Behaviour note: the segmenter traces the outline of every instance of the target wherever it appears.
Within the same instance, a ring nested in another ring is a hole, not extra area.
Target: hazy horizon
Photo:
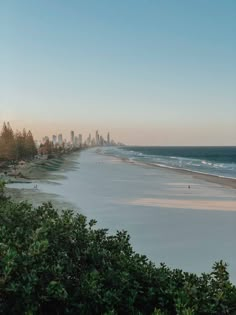
[[[236,15],[236,2],[232,0],[220,1],[204,1],[190,2],[186,0],[165,2],[161,1],[86,1],[39,1],[14,1],[1,3],[0,17],[2,22],[0,59],[2,63],[0,79],[1,88],[0,99],[0,125],[4,121],[9,121],[14,130],[25,128],[32,131],[36,139],[60,133],[68,137],[71,129],[86,136],[98,129],[104,136],[109,131],[114,139],[129,145],[164,145],[180,146],[221,145],[236,146],[236,140]]]

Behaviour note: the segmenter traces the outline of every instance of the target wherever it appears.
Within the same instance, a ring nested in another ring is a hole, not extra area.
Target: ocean
[[[159,147],[125,146],[123,147],[105,147],[101,149],[103,153],[119,157],[119,158],[126,159],[131,162],[140,162],[168,168],[172,168],[183,169],[195,172],[218,176],[228,178],[236,178],[236,147],[163,147]]]

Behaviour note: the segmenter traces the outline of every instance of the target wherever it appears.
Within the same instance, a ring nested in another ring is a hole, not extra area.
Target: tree
[[[24,158],[24,154],[25,140],[22,133],[19,131],[17,131],[15,135],[16,149],[16,159],[19,160],[23,158]]]
[[[32,131],[28,131],[27,135],[26,136],[25,147],[25,151],[27,158],[32,158],[37,154],[37,150],[34,139],[33,140],[33,136],[31,132]]]
[[[9,123],[4,123],[3,126],[2,131],[0,135],[0,159],[10,161],[24,159],[30,159],[34,157],[37,153],[37,149],[31,131],[26,132],[24,128],[22,132],[18,131],[14,134],[14,133]]]
[[[5,195],[5,188],[6,184],[5,181],[1,180],[0,181],[0,200],[3,199],[4,199]]]
[[[70,210],[66,210],[59,213],[49,202],[35,209],[28,203],[15,203],[8,200],[0,202],[0,314],[38,314],[43,315],[53,314],[112,315],[140,314],[147,315],[151,314],[162,315],[221,315],[232,314],[236,309],[236,287],[230,283],[226,265],[222,262],[216,263],[213,267],[212,273],[199,276],[176,269],[172,270],[163,264],[157,267],[144,256],[135,253],[130,244],[127,232],[119,231],[114,235],[109,235],[107,230],[95,228],[95,220],[89,221],[82,214],[75,214]]]
[[[0,150],[0,155],[1,159],[10,160],[15,160],[16,158],[16,150],[14,134],[9,122],[7,124],[4,122],[1,134],[0,135],[1,140],[0,145],[1,145]]]

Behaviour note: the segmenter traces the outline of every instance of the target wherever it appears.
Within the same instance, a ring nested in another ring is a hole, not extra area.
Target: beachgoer
[[[190,185],[188,185],[188,189],[190,189]]]

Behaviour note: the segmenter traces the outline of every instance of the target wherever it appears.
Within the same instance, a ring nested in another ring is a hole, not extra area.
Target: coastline
[[[70,154],[47,160],[40,160],[30,161],[16,170],[20,173],[22,177],[9,176],[10,180],[7,187],[7,194],[17,201],[26,200],[36,206],[48,200],[53,201],[57,206],[61,208],[65,205],[70,207],[75,205],[62,201],[58,202],[59,195],[42,192],[39,190],[33,188],[33,184],[39,184],[43,182],[47,183],[51,182],[55,185],[57,184],[57,180],[66,179],[65,173],[70,170],[71,171],[78,169],[78,152],[74,152]],[[177,173],[177,174],[190,176],[195,179],[215,184],[227,188],[236,189],[236,179],[220,177],[215,175],[198,173],[190,170],[164,167],[151,163],[144,163],[136,161],[130,161],[129,159],[123,158],[108,154],[104,154],[96,149],[95,153],[102,156],[107,156],[132,165],[140,166],[150,168],[157,168],[161,170],[166,171],[169,173]],[[10,184],[19,184],[19,186],[27,184],[27,189],[22,187],[12,188]]]
[[[78,170],[78,164],[77,159],[79,154],[78,152],[74,152],[68,155],[65,155],[51,159],[45,160],[38,160],[26,162],[23,166],[17,168],[16,171],[22,175],[20,176],[9,175],[5,176],[5,180],[7,181],[6,191],[6,195],[16,201],[25,201],[30,203],[35,207],[39,206],[43,203],[48,202],[52,202],[55,207],[60,210],[67,208],[73,209],[77,207],[68,201],[64,201],[58,194],[42,192],[39,188],[44,183],[55,185],[60,185],[59,181],[66,178],[65,171]]]
[[[67,179],[62,181],[64,186],[51,187],[50,191],[54,191],[80,208],[80,212],[90,219],[96,219],[98,227],[107,228],[111,234],[119,230],[128,231],[132,244],[137,251],[148,256],[154,263],[164,262],[174,268],[178,267],[188,271],[200,273],[206,271],[216,261],[222,259],[230,265],[230,272],[235,282],[236,276],[236,269],[234,247],[236,215],[236,197],[235,190],[189,176],[163,168],[143,164],[127,163],[116,157],[96,154],[96,148],[82,153],[79,158],[80,166],[79,171],[67,173]],[[189,184],[192,189],[187,189]]]
[[[130,236],[132,244],[136,251],[146,255],[157,264],[164,262],[173,268],[177,267],[189,271],[199,273],[206,271],[216,261],[222,259],[228,263],[231,276],[235,282],[236,276],[236,269],[234,249],[236,211],[236,197],[235,190],[225,189],[221,186],[176,172],[160,167],[142,164],[126,163],[120,159],[112,156],[106,157],[101,154],[95,154],[96,149],[85,151],[80,155],[66,157],[68,166],[72,163],[72,167],[68,167],[68,172],[61,167],[57,172],[45,172],[50,178],[63,175],[63,179],[52,180],[44,178],[39,181],[39,190],[32,190],[35,180],[30,184],[12,184],[12,193],[21,200],[27,200],[35,204],[51,200],[53,205],[59,210],[67,208],[72,209],[76,212],[84,214],[88,219],[96,219],[98,227],[109,229],[109,233],[114,233],[118,230],[127,230]],[[187,189],[190,183],[192,189]],[[73,171],[76,166],[77,170]],[[19,188],[14,191],[15,187]]]
[[[236,179],[231,178],[221,177],[216,175],[210,174],[205,174],[184,169],[180,169],[167,167],[162,167],[158,165],[150,164],[149,165],[151,166],[176,172],[180,174],[193,176],[192,177],[194,178],[217,184],[226,187],[228,187],[236,189]]]
[[[193,177],[194,178],[212,183],[225,187],[230,188],[236,189],[236,179],[232,178],[221,177],[216,175],[210,174],[205,174],[189,170],[184,169],[180,169],[166,166],[166,167],[158,165],[159,164],[149,163],[145,163],[137,161],[131,161],[127,158],[117,157],[117,156],[98,152],[96,153],[117,159],[123,162],[128,163],[132,165],[137,165],[145,167],[157,168],[168,171],[173,172],[184,175],[189,175]]]
[[[55,208],[59,210],[60,211],[64,209],[74,209],[76,205],[74,205],[69,202],[65,201],[56,194],[41,192],[40,190],[20,188],[11,188],[7,187],[6,192],[7,197],[11,197],[14,201],[18,202],[22,202],[23,201],[31,204],[35,207],[39,207],[40,206],[44,203],[51,202]]]
[[[195,178],[198,179],[213,183],[226,187],[230,187],[231,188],[236,189],[236,179],[235,179],[220,177],[216,175],[207,174],[203,174],[187,170],[181,170],[173,169],[173,171],[175,171],[181,174],[181,173],[183,174],[190,175]]]
[[[66,154],[62,154],[48,159],[42,158],[25,161],[15,161],[19,164],[15,165],[7,165],[7,162],[5,166],[0,168],[0,178],[10,183],[24,183],[28,182],[29,183],[34,180],[47,179],[57,179],[58,175],[55,177],[53,173],[55,171],[62,171],[75,168],[76,170],[77,163],[72,161],[73,157],[78,155],[82,151],[80,150],[71,152]]]

